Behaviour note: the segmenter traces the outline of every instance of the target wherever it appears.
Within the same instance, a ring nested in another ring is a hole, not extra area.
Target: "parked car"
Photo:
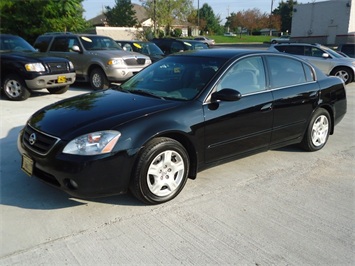
[[[191,50],[207,49],[210,47],[204,43],[199,41],[193,40],[183,39],[165,38],[155,39],[151,40],[163,51],[165,55],[169,55],[169,54]]]
[[[224,36],[228,37],[232,37],[236,36],[236,34],[229,32],[225,33],[224,32]]]
[[[67,192],[74,197],[94,197],[122,193],[129,189],[139,199],[148,204],[162,203],[171,200],[181,192],[188,178],[194,179],[199,171],[222,162],[259,152],[299,143],[306,151],[317,151],[325,146],[329,136],[335,132],[335,125],[341,121],[348,109],[344,82],[336,77],[328,77],[315,67],[305,61],[289,55],[264,51],[231,49],[206,49],[173,54],[149,66],[122,84],[111,89],[91,93],[64,100],[41,109],[31,116],[19,134],[18,148],[22,156],[22,168],[25,172]]]
[[[67,59],[42,56],[26,41],[22,38],[18,36],[7,34],[0,34],[0,72],[1,70],[0,82],[1,88],[6,97],[11,100],[18,101],[26,100],[30,96],[32,91],[46,89],[49,93],[56,94],[65,93],[68,89],[70,84],[74,83],[76,77],[73,64]]]
[[[116,40],[116,44],[117,42],[123,50],[136,52],[149,56],[152,62],[155,62],[161,59],[165,56],[163,52],[155,43],[151,42],[140,41],[132,40],[133,41],[125,40]]]
[[[210,47],[215,45],[215,41],[212,39],[208,38],[204,36],[197,36],[199,37],[195,37],[194,40],[197,40],[205,43]]]
[[[345,54],[349,57],[354,58],[355,58],[355,44],[342,44],[338,46],[337,51]]]
[[[34,47],[45,54],[67,58],[72,61],[76,70],[77,77],[77,81],[82,82],[90,82],[93,89],[101,89],[109,87],[111,82],[121,82],[126,80],[150,64],[151,64],[150,58],[144,55],[137,53],[124,51],[111,37],[89,34],[53,33],[48,33],[38,37],[34,43]]]
[[[343,79],[346,84],[354,81],[355,73],[355,59],[349,58],[343,56],[331,49],[327,47],[317,44],[295,43],[288,44],[278,44],[270,46],[269,50],[292,54],[299,56],[304,59],[310,62],[316,66],[323,71],[326,75],[330,75],[337,76]]]
[[[288,35],[283,35],[277,38],[272,38],[271,41],[272,44],[281,43],[289,43],[290,41],[290,36]]]

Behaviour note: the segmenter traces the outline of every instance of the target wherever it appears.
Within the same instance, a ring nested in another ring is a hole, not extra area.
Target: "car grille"
[[[23,142],[27,148],[28,147],[31,150],[41,155],[47,155],[60,139],[41,132],[37,130],[36,130],[29,125],[27,125],[24,130],[23,138]]]
[[[66,73],[68,72],[68,68],[66,62],[55,62],[51,63],[48,63],[48,67],[49,67],[51,73],[55,74]]]
[[[130,59],[126,59],[124,60],[127,65],[144,65],[146,60],[143,58],[128,58]]]

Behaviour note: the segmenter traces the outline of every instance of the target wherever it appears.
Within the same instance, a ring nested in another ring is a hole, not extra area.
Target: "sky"
[[[231,13],[250,9],[257,8],[263,13],[270,13],[272,0],[193,0],[193,4],[195,8],[202,7],[205,2],[213,9],[215,15],[219,15],[223,22],[227,16]],[[115,4],[115,0],[83,0],[83,6],[85,10],[84,16],[87,20],[97,16],[97,15],[101,14],[105,6],[109,6],[112,8]],[[315,2],[321,2],[318,0],[297,0],[297,4]],[[273,9],[277,8],[279,4],[280,0],[273,0]],[[131,0],[131,3],[142,5],[139,0]]]

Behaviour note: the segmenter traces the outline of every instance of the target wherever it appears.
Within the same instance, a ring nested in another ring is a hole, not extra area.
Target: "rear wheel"
[[[22,78],[15,74],[11,74],[7,76],[6,76],[4,81],[3,86],[4,93],[8,99],[16,101],[22,101],[28,99],[31,94],[31,93],[27,87],[26,87],[25,83]]]
[[[95,90],[99,90],[108,88],[110,84],[103,70],[99,68],[96,68],[92,70],[90,74],[90,83],[93,89]]]
[[[310,122],[306,132],[303,140],[301,144],[304,149],[310,151],[316,151],[322,149],[325,145],[328,139],[331,127],[331,122],[329,114],[325,109],[319,108],[321,109],[316,110]]]
[[[69,87],[69,85],[64,86],[52,88],[47,88],[47,89],[50,94],[62,94],[68,91]]]
[[[147,144],[139,158],[131,181],[130,188],[131,191],[137,198],[145,203],[152,204],[156,204],[166,202],[177,196],[181,191],[186,183],[189,170],[189,157],[184,147],[178,142],[169,138],[157,138]]]
[[[331,73],[331,75],[340,77],[340,78],[344,80],[345,84],[347,84],[353,81],[353,74],[351,70],[351,69],[343,67],[337,67],[339,68],[335,68]]]

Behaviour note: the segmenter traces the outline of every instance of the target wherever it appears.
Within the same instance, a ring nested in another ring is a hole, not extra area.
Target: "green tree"
[[[187,21],[187,18],[193,8],[193,0],[141,0],[143,5],[147,10],[148,16],[154,20],[157,27],[165,27],[166,36],[170,33],[170,29],[173,24],[174,20]]]
[[[131,0],[115,0],[116,5],[112,8],[108,6],[104,7],[106,8],[106,12],[104,12],[105,15],[110,26],[125,27],[132,27],[137,25],[138,23],[136,17],[136,13],[133,8],[133,6],[131,2]]]
[[[81,31],[87,28],[87,24],[83,16],[84,9],[83,9],[82,4],[83,0],[21,0],[17,1],[9,0],[0,0],[0,17],[1,23],[0,25],[2,33],[9,33],[21,36],[28,41],[32,43],[37,36],[46,32],[55,32],[57,31],[64,32],[68,31],[77,32]]]
[[[285,1],[281,1],[276,9],[274,9],[272,13],[275,15],[279,15],[281,18],[281,31],[283,32],[290,31],[291,29],[292,23],[293,7],[298,4],[297,1],[289,0]]]
[[[223,32],[223,28],[220,26],[221,21],[220,17],[215,15],[212,8],[207,4],[205,3],[199,11],[200,23],[200,30],[201,32],[210,34],[221,33],[222,30]]]

